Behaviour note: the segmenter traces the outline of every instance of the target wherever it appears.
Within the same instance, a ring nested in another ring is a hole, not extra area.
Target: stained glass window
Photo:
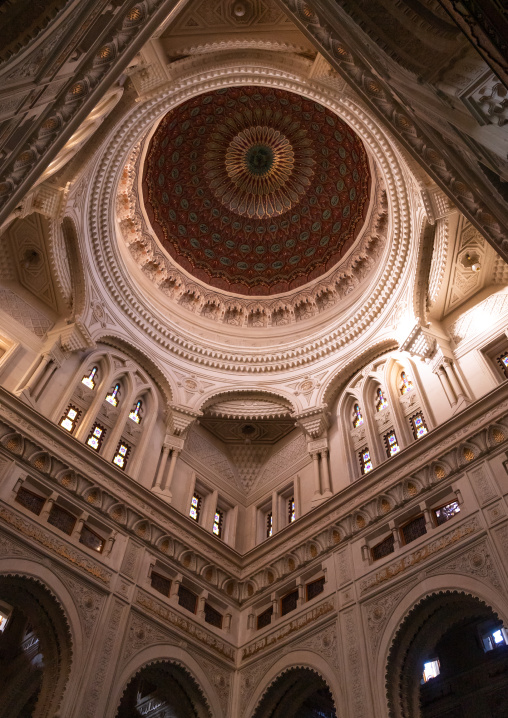
[[[393,534],[391,534],[377,544],[371,549],[371,553],[373,561],[378,560],[394,552],[394,538]]]
[[[370,452],[367,447],[359,452],[359,457],[362,474],[366,474],[373,469],[372,461],[370,456]]]
[[[197,494],[195,492],[191,500],[191,505],[189,514],[192,519],[198,522],[199,518],[201,509],[202,498]]]
[[[270,607],[257,616],[257,628],[258,630],[265,627],[271,623],[271,619],[273,614],[273,604]]]
[[[355,428],[363,424],[363,416],[362,416],[359,404],[355,404],[354,406],[353,413],[353,427]]]
[[[104,547],[105,543],[104,539],[96,533],[85,524],[84,524],[81,531],[79,542],[91,549],[100,553],[102,552]]]
[[[113,389],[111,393],[106,396],[106,401],[107,401],[111,404],[116,407],[118,404],[118,400],[119,384],[116,384]]]
[[[39,516],[47,499],[34,493],[21,486],[16,494],[15,501],[22,505],[25,508]]]
[[[395,433],[392,429],[384,436],[384,440],[387,453],[388,457],[392,456],[399,452],[400,448],[397,441]]]
[[[98,369],[97,367],[93,367],[91,370],[89,375],[85,375],[82,379],[82,383],[92,390],[95,388]]]
[[[140,412],[141,412],[142,402],[140,399],[136,404],[134,409],[129,413],[129,418],[135,422],[135,423],[140,424],[142,418]]]
[[[427,427],[422,413],[419,412],[410,418],[411,426],[415,440],[422,437],[429,432]]]
[[[379,387],[376,392],[376,408],[377,412],[384,410],[388,405],[388,403],[383,393],[381,388]]]
[[[508,378],[508,352],[504,352],[504,353],[500,355],[497,359],[498,362],[500,366],[503,371],[504,375]]]
[[[74,406],[70,404],[62,419],[60,423],[60,426],[67,430],[69,433],[73,433],[75,429],[81,413],[81,411]]]
[[[295,511],[295,502],[294,497],[291,497],[288,501],[288,519],[289,523],[291,523],[295,520],[296,516]]]
[[[400,375],[401,382],[400,385],[400,392],[402,395],[405,394],[413,389],[413,384],[411,380],[404,370]]]
[[[273,516],[272,512],[268,512],[266,516],[266,537],[271,537],[273,533]]]
[[[460,508],[457,501],[453,501],[433,511],[436,519],[436,522],[438,526],[444,523],[454,516],[460,512]]]
[[[98,423],[95,423],[93,426],[86,443],[89,446],[96,451],[99,451],[105,436],[106,431],[105,428]]]
[[[214,517],[214,521],[213,525],[212,530],[215,535],[220,538],[222,537],[223,521],[223,515],[224,517],[223,511],[217,508]]]
[[[117,465],[120,469],[125,469],[128,457],[130,453],[130,446],[124,442],[120,441],[113,459],[113,463]]]

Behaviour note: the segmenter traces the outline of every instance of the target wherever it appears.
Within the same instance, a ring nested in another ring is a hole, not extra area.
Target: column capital
[[[298,414],[293,414],[292,416],[295,420],[296,425],[301,427],[310,439],[316,440],[324,434],[328,428],[330,420],[330,414],[326,403],[320,406],[310,408]]]
[[[307,440],[307,449],[310,455],[314,455],[314,454],[318,455],[328,451],[328,441],[326,437],[321,438],[313,440]]]
[[[202,412],[190,409],[190,408],[172,404],[169,407],[166,423],[170,433],[174,437],[184,437],[192,425],[198,418],[202,416]]]

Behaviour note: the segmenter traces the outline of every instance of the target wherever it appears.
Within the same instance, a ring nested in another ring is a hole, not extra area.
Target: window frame
[[[425,516],[423,512],[421,512],[413,516],[398,527],[400,540],[402,546],[406,546],[425,535],[428,533],[427,529]],[[403,532],[406,527],[420,518],[423,518],[425,531],[421,534],[410,541],[406,541],[405,537]]]

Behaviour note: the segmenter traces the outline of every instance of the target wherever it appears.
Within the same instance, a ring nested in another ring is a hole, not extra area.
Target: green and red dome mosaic
[[[369,200],[370,172],[364,146],[349,126],[320,104],[284,90],[259,87],[232,87],[197,96],[165,114],[151,140],[143,172],[143,193],[146,210],[155,233],[174,261],[195,277],[213,287],[241,295],[266,296],[290,291],[322,275],[334,266],[352,245],[364,222]]]

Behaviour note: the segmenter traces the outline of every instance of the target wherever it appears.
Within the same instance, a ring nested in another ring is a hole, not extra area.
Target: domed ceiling
[[[284,90],[259,87],[232,87],[197,96],[167,113],[158,126],[149,145],[143,171],[143,195],[147,215],[160,242],[175,262],[196,278],[215,288],[246,296],[267,296],[293,290],[322,275],[334,266],[352,245],[363,224],[369,204],[370,174],[366,153],[361,141],[350,128],[334,114],[319,104]]]

